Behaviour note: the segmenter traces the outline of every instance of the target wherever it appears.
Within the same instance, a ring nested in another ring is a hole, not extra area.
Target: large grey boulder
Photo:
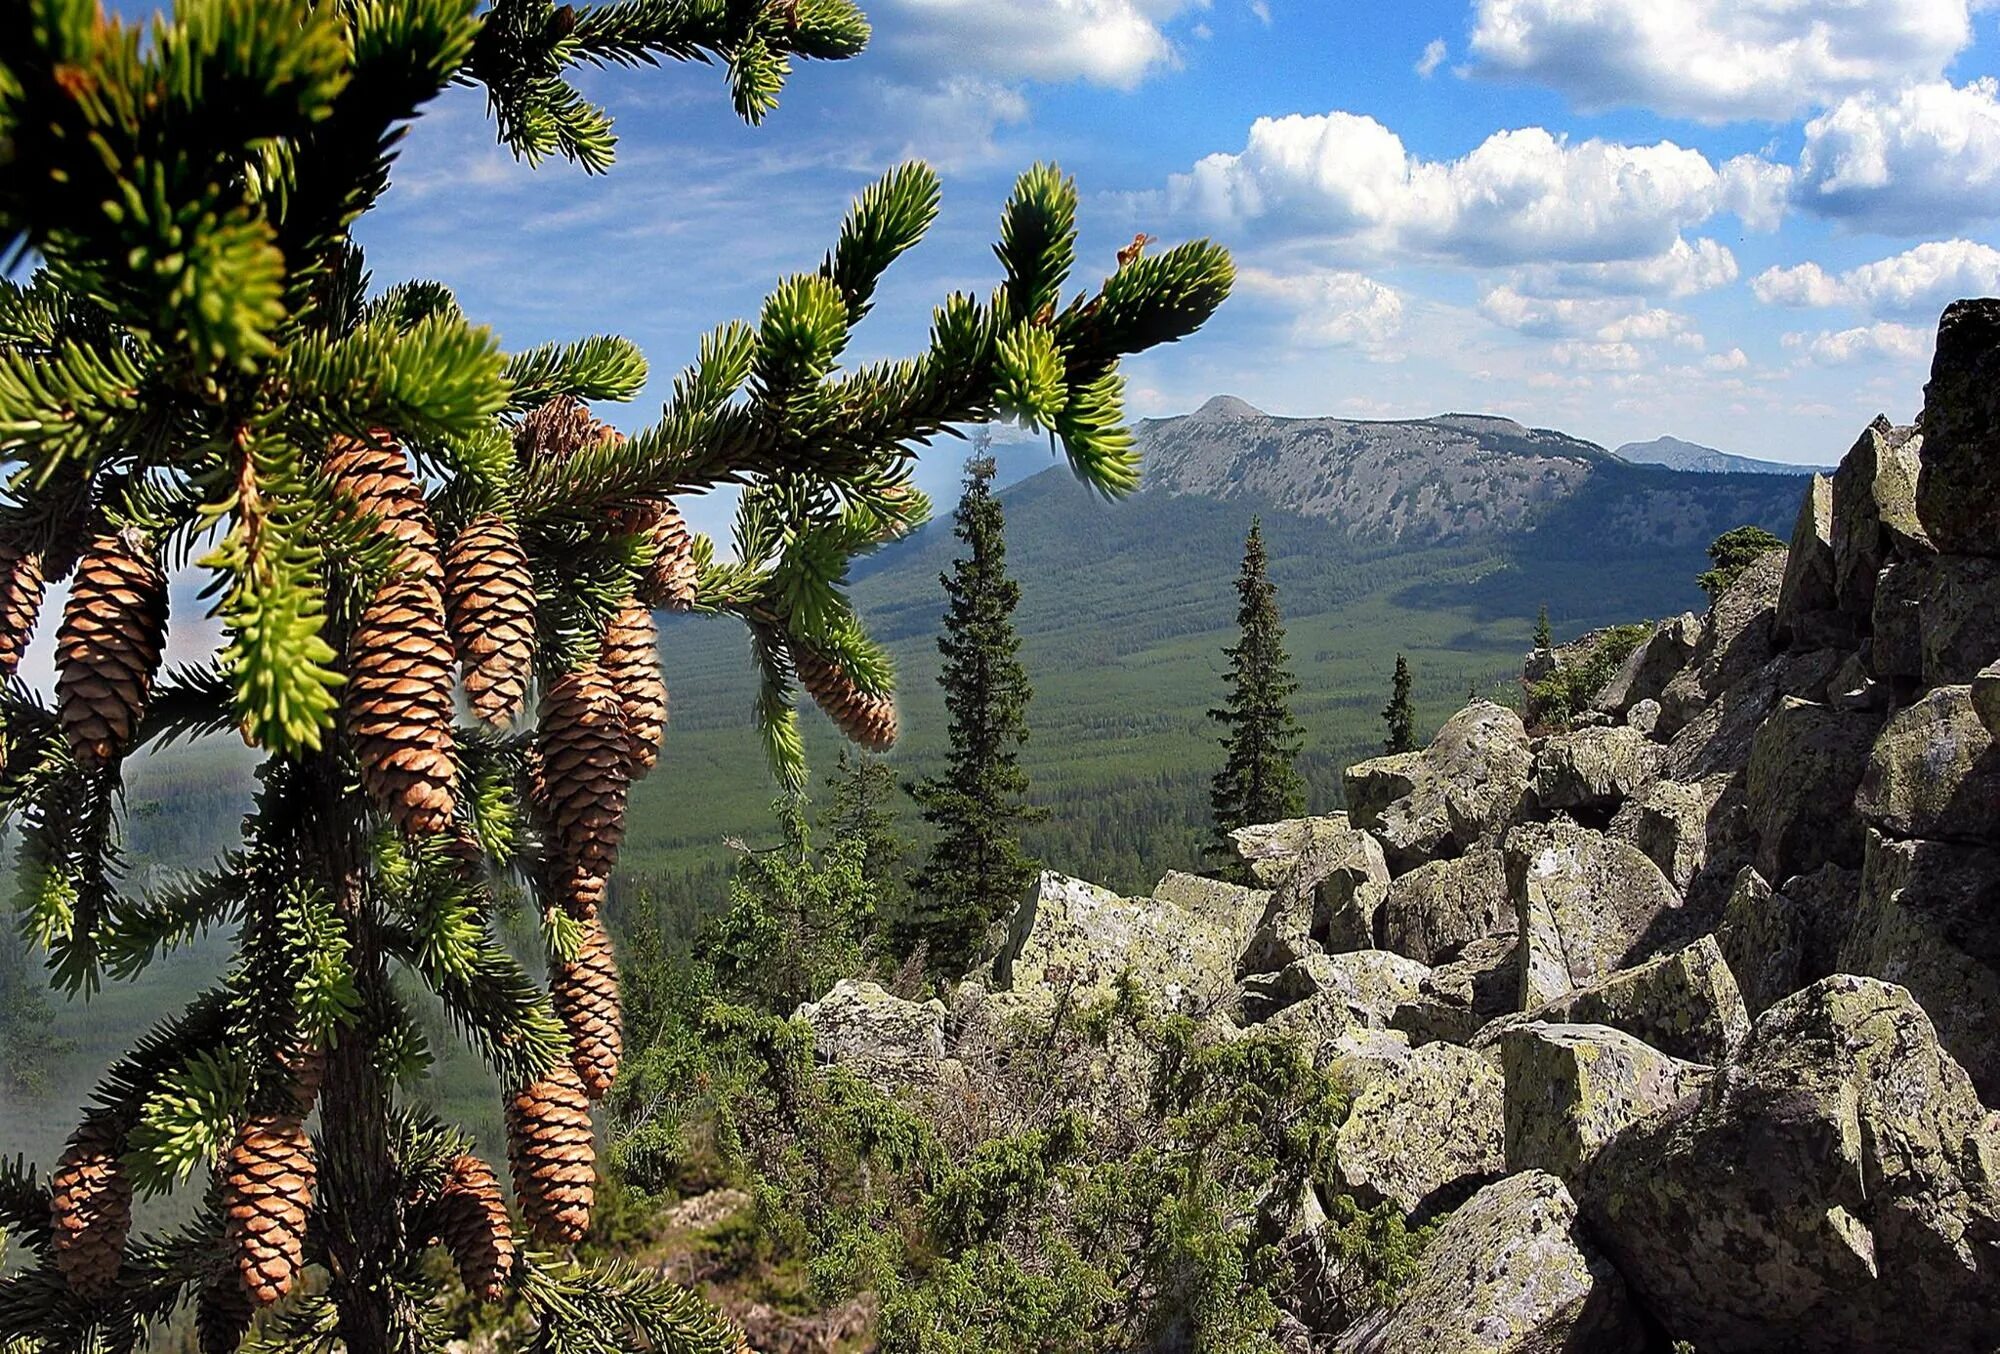
[[[815,1055],[822,1061],[848,1068],[877,1085],[900,1089],[936,1081],[945,1063],[945,1007],[942,1001],[914,1002],[899,998],[872,982],[844,979],[818,1001],[802,1004],[793,1016],[812,1031]]]
[[[1833,532],[1833,481],[1825,475],[1811,475],[1789,543],[1786,566],[1774,617],[1774,638],[1781,644],[1812,648],[1846,640],[1853,634],[1853,619],[1838,610]]]
[[[1644,944],[1682,904],[1681,896],[1651,859],[1629,844],[1561,819],[1549,824],[1523,823],[1509,833],[1504,851],[1522,951],[1522,1008],[1531,1009],[1593,984],[1643,957]]]
[[[1479,1185],[1504,1172],[1503,1114],[1504,1084],[1493,1063],[1476,1053],[1444,1042],[1416,1047],[1404,1061],[1379,1063],[1355,1098],[1335,1140],[1334,1177],[1326,1187],[1352,1195],[1366,1208],[1387,1200],[1405,1214],[1421,1220],[1455,1204]]]
[[[1969,841],[2000,841],[2000,749],[1977,713],[1969,685],[1935,689],[1891,718],[1874,744],[1861,778],[1856,802],[1862,819],[1896,837]]]
[[[1256,889],[1180,871],[1168,871],[1153,889],[1151,896],[1155,901],[1173,905],[1199,920],[1213,923],[1234,937],[1239,950],[1247,944],[1268,908],[1272,895],[1269,889]]]
[[[1542,1170],[1577,1183],[1601,1148],[1630,1123],[1673,1104],[1699,1086],[1712,1069],[1676,1059],[1623,1031],[1603,1025],[1535,1022],[1509,1026],[1498,1042],[1505,1084],[1505,1155],[1509,1171]]]
[[[1380,916],[1381,947],[1431,966],[1450,961],[1470,942],[1496,935],[1512,935],[1517,925],[1501,853],[1481,847],[1461,857],[1426,863],[1390,882]]]
[[[1677,890],[1685,893],[1706,862],[1710,815],[1727,785],[1727,776],[1714,776],[1696,783],[1658,779],[1621,807],[1605,831],[1612,839],[1631,843],[1655,862]]]
[[[1984,666],[1971,682],[1971,699],[1977,716],[1988,732],[2000,736],[2000,659]]]
[[[2000,554],[2000,302],[1990,298],[1953,302],[1941,316],[1930,381],[1926,387],[1923,417],[1924,441],[1916,490],[1916,511],[1930,539],[1940,551],[1953,554]]]
[[[1834,649],[1788,651],[1752,670],[1700,709],[1670,736],[1662,774],[1679,781],[1697,781],[1714,774],[1738,772],[1747,766],[1757,731],[1782,696],[1823,703],[1829,683],[1844,663],[1844,655]]]
[[[1494,845],[1517,811],[1527,787],[1532,756],[1528,736],[1518,714],[1484,700],[1473,702],[1448,720],[1424,751],[1358,763],[1344,772],[1343,781],[1353,825],[1373,832],[1380,839],[1391,870],[1399,873],[1436,858],[1456,856],[1477,845]]]
[[[1787,880],[1782,891],[1775,891],[1752,867],[1745,866],[1736,877],[1715,938],[1752,1018],[1801,988],[1841,970],[1874,973],[1872,968],[1841,963],[1840,954],[1856,915],[1861,872],[1829,864],[1816,871]]]
[[[1921,678],[1926,687],[1971,682],[1983,667],[2000,657],[2000,558],[1975,556],[1940,556],[1924,561],[1925,584],[1919,603]]]
[[[1625,717],[1638,705],[1651,702],[1657,720],[1659,698],[1669,684],[1693,658],[1703,630],[1702,619],[1689,612],[1657,622],[1651,634],[1628,654],[1624,662],[1593,699],[1593,708],[1610,715]]]
[[[1871,713],[1846,711],[1785,697],[1761,725],[1753,741],[1746,785],[1751,827],[1757,843],[1756,865],[1766,878],[1778,879],[1819,868],[1822,864],[1859,865],[1862,846],[1862,824],[1854,809],[1854,794],[1869,760],[1871,743],[1881,721]]]
[[[1907,988],[1930,1018],[1945,1049],[1963,1066],[1986,1103],[2000,1106],[2000,847],[1943,842],[1898,841],[1871,834],[1859,889],[1859,905],[1839,958],[1843,969],[1873,975]]]
[[[1338,1354],[1634,1354],[1646,1347],[1643,1329],[1618,1272],[1596,1251],[1579,1224],[1576,1205],[1561,1180],[1532,1170],[1487,1185],[1444,1221],[1422,1257],[1421,1268],[1385,1318],[1362,1323],[1336,1340]]]
[[[1812,1354],[1866,1350],[1882,1354],[1990,1354],[2000,1323],[2000,1123],[1982,1107],[1964,1071],[1940,1048],[1928,1018],[1907,991],[1872,979],[1840,975],[1815,984],[1763,1013],[1739,1062],[1723,1069],[1693,1098],[1632,1124],[1599,1152],[1585,1182],[1584,1200],[1591,1231],[1668,1334],[1710,1354],[1784,1350]]]
[[[1786,553],[1775,550],[1756,559],[1711,605],[1693,658],[1660,693],[1662,712],[1655,736],[1671,738],[1708,705],[1768,663],[1774,654],[1773,624],[1786,564]]]
[[[1657,778],[1663,755],[1661,748],[1636,729],[1622,726],[1589,728],[1548,736],[1535,744],[1530,786],[1536,803],[1545,813],[1560,810],[1578,814],[1609,814]]]
[[[1274,884],[1265,910],[1244,949],[1239,971],[1246,973],[1274,972],[1311,953],[1372,948],[1376,917],[1391,880],[1380,845],[1371,834],[1351,827],[1345,813],[1243,830],[1231,836],[1255,873]],[[1269,834],[1251,839],[1250,833]]]
[[[1893,691],[1906,691],[1920,681],[1923,668],[1923,601],[1932,580],[1927,560],[1900,560],[1885,567],[1877,582],[1865,651],[1867,671]]]
[[[1353,951],[1337,955],[1311,954],[1277,972],[1245,978],[1241,985],[1241,1009],[1249,1023],[1265,1022],[1291,1006],[1309,1002],[1345,1015],[1350,1025],[1371,1028],[1388,1028],[1397,1009],[1417,995],[1430,970],[1420,963],[1386,951]]]
[[[1516,936],[1510,933],[1472,941],[1450,962],[1431,969],[1414,998],[1401,1005],[1391,1018],[1392,1027],[1405,1032],[1418,1045],[1438,1040],[1466,1044],[1477,1031],[1505,1013],[1515,1011],[1521,986],[1519,948]]]
[[[1074,992],[1079,999],[1112,995],[1122,975],[1132,974],[1152,997],[1170,1010],[1201,1010],[1228,996],[1234,989],[1239,939],[1235,926],[1153,898],[1127,899],[1093,884],[1045,871],[1015,914],[993,971],[999,987],[1018,989],[1041,986]]]
[[[1528,1022],[1597,1024],[1619,1029],[1676,1058],[1697,1063],[1720,1063],[1735,1054],[1751,1028],[1748,1012],[1734,977],[1714,937],[1706,935],[1690,945],[1612,975],[1598,983],[1537,1007],[1522,1015],[1503,1018],[1473,1038],[1474,1047],[1489,1047],[1504,1039],[1509,1029]]]
[[[1918,519],[1915,499],[1921,441],[1913,429],[1895,427],[1879,415],[1840,463],[1833,478],[1831,543],[1836,596],[1843,612],[1862,619],[1871,615],[1878,575],[1892,560],[1929,552],[1929,542]]]

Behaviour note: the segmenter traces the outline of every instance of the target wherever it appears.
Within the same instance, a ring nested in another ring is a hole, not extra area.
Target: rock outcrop
[[[1474,941],[1515,933],[1517,924],[1502,856],[1497,850],[1481,848],[1460,857],[1429,862],[1407,872],[1389,884],[1380,922],[1381,947],[1430,965],[1450,962]]]
[[[1552,823],[1522,823],[1506,838],[1505,853],[1510,889],[1515,904],[1522,957],[1521,1008],[1529,1010],[1596,983],[1624,966],[1684,901],[1654,862],[1635,847],[1563,819]]]
[[[1504,1173],[1503,1080],[1491,1062],[1470,1050],[1442,1042],[1417,1047],[1402,1061],[1379,1064],[1354,1100],[1336,1139],[1334,1188],[1369,1206],[1385,1200],[1419,1220],[1457,1203],[1477,1186]]]
[[[1701,1084],[1711,1069],[1675,1059],[1622,1031],[1603,1025],[1532,1022],[1509,1026],[1498,1040],[1505,1080],[1505,1160],[1509,1171],[1543,1170],[1569,1181],[1580,1181],[1598,1152],[1629,1124],[1672,1105]]]
[[[1478,845],[1494,846],[1516,812],[1528,785],[1532,754],[1526,730],[1516,712],[1479,700],[1449,719],[1425,750],[1357,763],[1343,776],[1352,823],[1378,837],[1393,872],[1401,873],[1429,860],[1459,855]]]

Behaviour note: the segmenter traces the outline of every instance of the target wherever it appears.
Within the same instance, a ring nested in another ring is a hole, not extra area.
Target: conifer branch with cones
[[[191,1307],[203,1351],[232,1350],[258,1322],[319,1331],[356,1354],[435,1348],[436,1244],[476,1298],[517,1303],[553,1347],[735,1351],[741,1335],[667,1280],[522,1249],[496,1173],[401,1091],[429,1062],[409,995],[429,993],[502,1084],[514,1199],[529,1235],[560,1248],[587,1234],[597,1183],[590,1105],[616,1078],[621,1040],[617,969],[605,912],[632,783],[660,760],[668,706],[657,612],[733,614],[748,625],[762,679],[756,713],[777,775],[801,782],[800,688],[852,739],[878,749],[896,737],[893,674],[845,594],[850,562],[924,523],[913,458],[928,441],[1006,414],[1052,434],[1082,479],[1113,496],[1138,482],[1118,360],[1195,331],[1230,290],[1229,257],[1205,240],[1127,261],[1097,289],[1071,292],[1077,187],[1051,165],[1024,174],[1002,212],[999,286],[944,301],[915,360],[842,368],[884,272],[937,218],[937,175],[907,164],[861,195],[821,264],[779,282],[755,319],[710,333],[655,421],[619,434],[597,412],[646,384],[638,350],[608,335],[508,355],[434,282],[373,291],[352,224],[378,202],[406,124],[452,83],[483,84],[500,139],[522,159],[611,167],[611,120],[571,82],[578,66],[708,58],[725,67],[736,110],[753,123],[771,113],[792,61],[851,57],[869,34],[852,0],[772,5],[393,0],[362,6],[271,0],[164,17],[148,32],[70,0],[0,7],[0,252],[40,268],[0,288],[0,678],[15,678],[50,585],[66,581],[53,704],[13,683],[0,696],[0,810],[18,831],[24,924],[66,992],[140,979],[156,958],[202,930],[235,928],[226,978],[146,1036],[106,1073],[50,1178],[0,1163],[0,1224],[34,1261],[0,1274],[0,1345],[46,1351],[137,1348],[177,1306]],[[147,892],[120,858],[123,766],[148,746],[232,730],[264,758],[241,845],[206,874]],[[215,665],[169,669],[171,581],[191,566],[224,645]],[[495,929],[509,879],[535,891],[551,959],[545,985],[529,975]],[[681,509],[692,496],[741,487],[732,559],[689,529]],[[210,1197],[167,1235],[132,1233],[134,1199],[205,1186]]]

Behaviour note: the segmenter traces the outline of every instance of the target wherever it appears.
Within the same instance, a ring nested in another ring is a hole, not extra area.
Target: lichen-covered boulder
[[[1685,892],[1706,861],[1709,816],[1725,789],[1727,778],[1718,776],[1697,783],[1658,779],[1621,807],[1605,831],[1612,839],[1631,843],[1655,862],[1677,890]]]
[[[1505,1151],[1509,1171],[1544,1170],[1572,1183],[1579,1180],[1600,1149],[1628,1124],[1675,1103],[1695,1089],[1712,1069],[1671,1057],[1623,1031],[1599,1024],[1562,1024],[1534,1021],[1507,1027],[1498,1042],[1505,1084]]]
[[[1924,435],[1916,493],[1916,511],[1930,539],[1940,551],[1955,554],[2000,554],[2000,302],[1990,298],[1953,302],[1941,316],[1930,381],[1926,387],[1923,420]]]
[[[2000,847],[1946,842],[1899,841],[1871,833],[1859,887],[1859,903],[1839,958],[1842,969],[1872,975],[1907,988],[1929,1016],[1945,1049],[1963,1066],[1986,1103],[2000,1106]]]
[[[1388,890],[1390,874],[1380,846],[1371,834],[1351,827],[1345,813],[1232,833],[1237,847],[1260,877],[1274,882],[1268,902],[1243,951],[1238,971],[1249,974],[1276,971],[1311,953],[1373,948],[1376,915]],[[1248,838],[1249,833],[1271,834]]]
[[[1168,871],[1153,889],[1151,898],[1178,907],[1192,916],[1219,926],[1233,936],[1238,950],[1247,944],[1268,908],[1272,895],[1269,889],[1256,889],[1180,871]]]
[[[1544,811],[1562,810],[1577,814],[1608,814],[1657,778],[1663,756],[1663,750],[1636,729],[1622,726],[1581,729],[1549,736],[1535,745],[1531,788],[1536,804]]]
[[[874,982],[843,979],[819,1001],[801,1004],[794,1016],[812,1030],[815,1055],[822,1061],[845,1067],[878,1084],[897,1088],[934,1081],[945,1061],[945,1007],[942,1001],[915,1002],[896,997]]]
[[[1489,1184],[1443,1221],[1423,1256],[1420,1271],[1384,1319],[1361,1323],[1334,1342],[1338,1354],[1632,1354],[1646,1348],[1643,1327],[1617,1271],[1595,1250],[1579,1224],[1576,1204],[1560,1179],[1532,1170]]]
[[[1787,697],[1781,700],[1756,733],[1747,772],[1746,790],[1758,869],[1766,878],[1781,879],[1831,863],[1852,867],[1861,862],[1862,824],[1854,809],[1854,793],[1869,762],[1871,744],[1881,721],[1874,714],[1839,710]]]
[[[1354,1100],[1337,1136],[1332,1190],[1351,1194],[1366,1208],[1386,1199],[1405,1214],[1422,1219],[1454,1204],[1482,1183],[1504,1172],[1503,1114],[1504,1084],[1494,1065],[1479,1054],[1447,1043],[1433,1043],[1414,1049],[1405,1061],[1380,1063]]]
[[[1833,478],[1831,542],[1836,593],[1841,609],[1863,619],[1871,614],[1878,574],[1894,559],[1929,550],[1929,543],[1916,511],[1916,491],[1921,440],[1912,428],[1896,428],[1879,415],[1840,463]]]
[[[1899,560],[1888,565],[1881,574],[1875,588],[1866,655],[1868,672],[1894,690],[1906,688],[1921,679],[1923,664],[1923,600],[1931,579],[1925,560]]]
[[[1593,984],[1642,957],[1643,944],[1682,906],[1682,897],[1655,863],[1634,847],[1566,820],[1546,824],[1523,823],[1507,836],[1504,852],[1522,952],[1522,1009],[1532,1009]]]
[[[1532,757],[1527,733],[1516,712],[1484,700],[1471,703],[1448,720],[1424,751],[1354,764],[1342,776],[1352,822],[1378,836],[1392,871],[1400,873],[1432,859],[1459,855],[1477,845],[1493,845],[1517,811],[1527,787]]]
[[[1860,780],[1856,803],[1862,818],[1887,834],[1899,837],[1967,841],[2000,841],[2000,747],[1975,710],[1969,685],[1935,689],[1891,718],[1875,742]]]
[[[1708,1354],[1783,1350],[1814,1354],[1867,1350],[1882,1354],[1990,1354],[2000,1317],[2000,1122],[1982,1107],[1965,1073],[1939,1045],[1928,1018],[1906,990],[1872,979],[1836,974],[1781,1002],[1760,1016],[1739,1062],[1720,1070],[1697,1095],[1629,1126],[1598,1153],[1582,1190],[1589,1227],[1666,1332]]]
[[[1473,1043],[1483,1047],[1503,1037],[1507,1026],[1532,1021],[1607,1025],[1629,1034],[1674,1057],[1697,1063],[1719,1063],[1738,1050],[1749,1030],[1749,1016],[1734,977],[1713,936],[1704,936],[1687,946],[1611,975],[1591,987],[1580,989],[1480,1032]]]
[[[1019,989],[1038,985],[1071,990],[1081,997],[1112,994],[1122,974],[1131,973],[1153,998],[1169,1009],[1198,1009],[1233,991],[1239,945],[1235,928],[1171,903],[1149,898],[1126,899],[1093,884],[1045,871],[1015,914],[993,971],[999,987]]]
[[[1823,703],[1830,679],[1840,670],[1846,656],[1834,649],[1783,652],[1773,662],[1754,668],[1671,733],[1661,774],[1680,781],[1697,781],[1718,773],[1732,774],[1747,767],[1756,733],[1779,699],[1786,696]],[[1665,736],[1663,729],[1656,729],[1655,737]]]
[[[1817,473],[1810,478],[1790,540],[1787,561],[1774,618],[1774,637],[1780,644],[1816,647],[1851,638],[1854,620],[1838,609],[1833,542],[1833,480]]]
[[[1782,891],[1775,891],[1751,866],[1742,868],[1726,901],[1715,939],[1753,1019],[1781,999],[1840,970],[1874,972],[1866,965],[1843,964],[1839,957],[1857,913],[1861,874],[1856,870],[1831,865],[1787,880]]]
[[[1975,556],[1937,556],[1924,562],[1926,579],[1919,605],[1922,683],[1927,687],[1971,682],[1981,669],[2000,655],[2000,559]]]
[[[1593,708],[1609,715],[1629,717],[1638,705],[1651,704],[1657,720],[1659,698],[1671,680],[1692,660],[1703,629],[1702,620],[1690,612],[1660,621],[1649,636],[1632,650],[1620,667],[1593,698]]]
[[[1662,715],[1656,734],[1668,738],[1679,732],[1695,715],[1744,679],[1765,666],[1774,654],[1773,623],[1786,563],[1785,552],[1774,551],[1759,557],[1713,602],[1692,659],[1661,692]]]
[[[1984,666],[1972,681],[1970,690],[1975,713],[1989,733],[2000,735],[2000,659]]]
[[[1353,951],[1337,955],[1311,954],[1277,972],[1244,978],[1240,988],[1240,1005],[1246,1020],[1252,1023],[1264,1022],[1289,1007],[1309,1000],[1346,1013],[1353,1025],[1371,1028],[1388,1028],[1396,1008],[1414,998],[1430,970],[1420,963],[1386,951]]]
[[[1509,894],[1503,859],[1497,850],[1481,848],[1454,859],[1429,862],[1390,882],[1380,916],[1381,947],[1431,966],[1451,960],[1471,941],[1515,932],[1516,918]]]
[[[1499,1016],[1516,1009],[1520,988],[1518,937],[1510,933],[1471,941],[1451,962],[1432,968],[1422,982],[1416,996],[1399,1007],[1390,1020],[1393,1028],[1405,1032],[1417,1044],[1440,1041],[1464,1044],[1471,1040],[1476,1032]]]

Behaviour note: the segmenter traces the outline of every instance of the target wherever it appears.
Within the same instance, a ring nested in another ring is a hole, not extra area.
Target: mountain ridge
[[[1800,476],[1817,473],[1830,474],[1835,467],[1773,461],[1748,457],[1668,436],[1662,436],[1646,442],[1628,442],[1615,449],[1613,454],[1633,464],[1656,465],[1688,473],[1752,473]]]

